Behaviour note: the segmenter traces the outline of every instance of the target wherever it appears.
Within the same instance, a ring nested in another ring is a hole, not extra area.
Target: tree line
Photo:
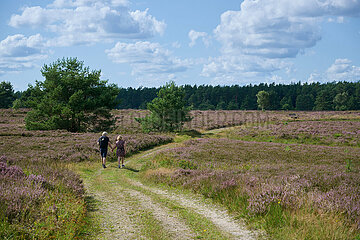
[[[187,106],[191,107],[191,109],[206,110],[254,110],[263,108],[269,110],[360,110],[360,81],[356,82],[340,82],[301,84],[300,82],[288,84],[264,84],[240,86],[238,85],[229,86],[193,85],[184,85],[183,88],[185,92],[184,98]],[[133,88],[120,88],[118,98],[120,102],[117,106],[118,109],[146,109],[147,103],[152,101],[155,97],[160,88],[145,88],[147,87]],[[261,92],[260,96],[264,97],[264,106],[260,106],[258,100],[257,94]]]
[[[193,85],[195,86],[187,85],[182,86],[185,93],[184,98],[186,105],[192,109],[205,110],[254,110],[263,108],[269,110],[360,110],[360,81],[355,82],[340,82],[301,84],[302,83],[280,84],[264,84],[240,86],[238,85],[229,86]],[[131,87],[127,88],[118,88],[117,103],[115,108],[120,109],[146,109],[148,104],[154,99],[161,88],[150,88],[144,87],[134,88]],[[0,82],[0,108],[19,107],[28,107],[23,104],[24,100],[28,100],[38,90],[32,86],[22,92],[15,92],[10,82]],[[261,107],[258,103],[258,95],[260,91],[265,98],[265,105]]]

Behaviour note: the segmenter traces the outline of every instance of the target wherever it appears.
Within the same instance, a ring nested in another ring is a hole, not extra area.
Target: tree
[[[238,105],[235,100],[231,100],[228,104],[227,106],[227,110],[237,110],[238,109]]]
[[[274,90],[270,90],[272,91],[269,91],[269,106],[266,108],[272,110],[276,110],[280,108],[280,100],[278,95]]]
[[[160,88],[156,98],[146,105],[148,109],[152,113],[144,118],[136,118],[137,121],[141,123],[143,130],[147,132],[152,131],[169,132],[181,130],[184,123],[191,120],[189,116],[189,109],[185,105],[185,101],[184,99],[185,93],[182,87],[177,87],[173,81]]]
[[[217,104],[216,109],[217,110],[225,110],[227,106],[227,104],[222,100]]]
[[[349,109],[348,104],[349,106],[349,94],[346,92],[341,92],[343,93],[338,93],[335,97],[333,101],[335,105],[335,110],[344,111]]]
[[[38,86],[33,86],[30,84],[29,84],[27,89],[21,93],[20,97],[15,100],[12,107],[15,109],[22,108],[31,108],[35,109],[36,107],[40,102],[39,102],[43,94],[41,90]]]
[[[83,62],[73,58],[61,59],[60,59],[49,65],[44,65],[41,72],[45,79],[43,82],[36,81],[36,86],[31,88],[27,105],[33,108],[27,115],[25,119],[27,129],[32,130],[38,129],[42,130],[61,129],[65,129],[69,131],[76,132],[89,130],[98,131],[109,129],[115,121],[110,112],[117,104],[116,97],[119,91],[115,85],[107,85],[107,81],[100,80],[101,70],[94,70],[90,71],[88,67],[84,67]]]
[[[251,93],[248,93],[244,99],[243,103],[242,104],[240,109],[245,110],[253,109],[257,109],[257,108],[256,104],[257,106],[256,100],[254,96],[256,94],[251,95]]]
[[[201,103],[198,107],[199,110],[215,110],[215,106],[211,104],[209,100],[206,101]]]
[[[321,90],[317,96],[315,101],[315,105],[314,110],[322,111],[325,110],[333,110],[333,99],[331,96],[329,91],[325,90]]]
[[[314,96],[311,94],[301,94],[296,97],[296,110],[312,110],[314,106]]]
[[[267,92],[263,90],[261,91],[260,91],[256,94],[258,106],[263,110],[264,110],[269,107],[270,103],[270,94]]]
[[[293,109],[292,102],[290,96],[286,97],[283,97],[281,101],[280,100],[281,109],[284,110],[291,110]]]
[[[15,99],[15,94],[12,86],[10,82],[6,82],[4,81],[0,83],[0,108],[7,108],[11,107],[12,104]]]

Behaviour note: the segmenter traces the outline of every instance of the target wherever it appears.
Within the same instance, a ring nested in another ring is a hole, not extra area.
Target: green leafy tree
[[[160,88],[156,98],[146,105],[148,109],[152,113],[144,118],[136,118],[137,121],[141,123],[143,130],[147,132],[154,131],[167,132],[180,131],[184,123],[191,120],[189,116],[189,109],[185,105],[185,101],[184,99],[185,93],[182,87],[177,87],[173,81]]]
[[[333,99],[331,96],[329,91],[325,90],[321,90],[317,96],[315,101],[315,105],[314,110],[320,110],[318,111],[329,110],[333,110]]]
[[[296,110],[312,110],[314,107],[314,96],[311,94],[301,94],[296,97]]]
[[[14,109],[23,108],[31,108],[35,109],[38,104],[39,104],[42,97],[43,93],[39,86],[38,85],[34,86],[33,86],[30,84],[29,83],[27,90],[23,91],[21,94],[20,98],[17,98],[13,103],[13,107]]]
[[[225,101],[221,100],[218,104],[217,103],[216,110],[225,110],[227,106],[227,103],[226,105]]]
[[[12,104],[16,97],[12,86],[10,82],[6,82],[4,81],[0,83],[0,108],[8,108],[12,106]]]
[[[256,100],[254,96],[256,95],[254,93],[253,95],[247,94],[242,103],[241,108],[243,110],[255,109],[257,108],[256,104],[257,106]]]
[[[32,130],[38,129],[42,130],[63,129],[74,132],[85,131],[89,130],[98,131],[108,129],[113,125],[115,121],[110,112],[117,104],[116,98],[119,91],[115,85],[107,85],[107,81],[100,80],[101,70],[94,70],[90,71],[89,67],[84,67],[83,62],[79,61],[75,58],[57,59],[59,60],[49,65],[44,65],[41,72],[45,79],[43,82],[37,81],[35,87],[31,87],[27,97],[26,105],[33,109],[26,115],[26,125],[27,129]]]
[[[346,92],[341,92],[343,93],[338,93],[335,97],[333,101],[335,106],[335,110],[344,111],[349,109],[348,104],[349,106],[349,99],[350,101],[349,94]]]
[[[198,109],[201,110],[215,110],[215,106],[211,104],[209,100],[208,100],[204,102],[199,105]]]
[[[227,106],[227,110],[237,110],[238,109],[238,105],[235,100],[231,100]]]
[[[269,91],[269,106],[266,108],[272,110],[280,109],[281,106],[278,104],[280,104],[280,100],[278,95],[274,90],[270,90],[272,91]]]
[[[280,100],[281,109],[284,110],[292,110],[293,108],[292,104],[291,99],[290,97],[283,97],[281,101]]]
[[[267,109],[270,105],[270,94],[267,92],[263,90],[261,91],[260,91],[256,94],[258,106],[263,110]]]

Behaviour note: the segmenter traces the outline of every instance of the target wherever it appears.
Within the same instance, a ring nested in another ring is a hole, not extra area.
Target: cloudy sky
[[[360,81],[360,0],[225,0],[86,0],[25,0],[7,1],[1,0],[0,5],[0,81],[10,81],[16,90],[24,90],[36,80],[43,80],[40,71],[41,67],[64,57],[76,57],[92,69],[102,70],[102,78],[121,87],[160,86],[172,79],[179,85],[188,84],[237,85],[255,84],[263,82],[270,83],[348,81]]]

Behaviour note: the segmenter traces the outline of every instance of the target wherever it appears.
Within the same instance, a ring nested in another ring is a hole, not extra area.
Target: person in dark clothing
[[[103,132],[101,137],[98,139],[98,143],[100,148],[101,159],[103,168],[106,168],[106,159],[108,148],[109,145],[111,149],[112,147],[110,141],[110,140],[107,136],[107,132]]]

